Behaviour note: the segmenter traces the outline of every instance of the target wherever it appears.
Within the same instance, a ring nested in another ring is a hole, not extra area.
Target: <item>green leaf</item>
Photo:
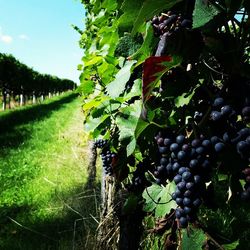
[[[141,64],[145,59],[151,55],[152,55],[152,50],[154,49],[155,45],[154,40],[155,42],[155,38],[152,25],[151,22],[147,22],[146,27],[146,29],[143,43],[141,47],[132,55],[129,57],[133,60],[137,60],[137,65]]]
[[[109,95],[113,98],[119,97],[119,96],[124,90],[126,84],[130,77],[131,73],[131,67],[137,62],[135,61],[128,61],[125,65],[116,75],[115,80],[108,84],[106,88]]]
[[[142,105],[141,101],[137,100],[139,101],[137,101],[131,105],[120,110],[123,113],[119,116],[117,116],[116,121],[118,127],[120,131],[119,139],[122,143],[122,141],[126,141],[127,145],[127,156],[131,155],[134,151],[136,146],[136,131],[140,117]]]
[[[215,16],[219,14],[219,12],[216,7],[211,4],[208,3],[208,1],[200,0],[196,0],[195,7],[193,15],[193,28],[198,28],[203,26],[213,19]]]
[[[150,19],[155,15],[157,15],[162,11],[166,10],[170,10],[175,4],[181,1],[182,0],[170,0],[166,1],[158,0],[144,0],[142,6],[140,2],[140,8],[136,8],[136,12],[133,10],[135,14],[133,17],[134,19],[132,20],[135,20],[133,25],[132,34],[135,34],[140,28],[143,23],[144,22]],[[126,0],[131,2],[132,2],[131,0]],[[125,13],[125,18],[127,13]],[[137,2],[138,1],[134,1],[133,2]],[[138,11],[139,9],[139,13]]]
[[[203,243],[206,241],[206,236],[204,232],[200,229],[196,228],[194,228],[190,226],[188,231],[185,229],[182,230],[182,234],[181,249],[184,250],[188,250],[192,249],[193,250],[202,250]]]
[[[156,184],[154,184],[149,187],[148,187],[144,190],[143,195],[142,195],[145,200],[145,203],[143,208],[145,212],[152,212],[156,207],[156,202],[158,202],[158,199],[157,199],[162,190],[162,187]]]
[[[118,18],[119,26],[120,28],[128,30],[133,26],[135,20],[137,15],[138,15],[138,11],[142,5],[142,4],[144,0],[130,1],[132,0],[124,0],[123,5],[122,3],[121,9],[123,12],[123,13],[119,19]]]
[[[175,186],[174,182],[173,182],[166,184],[166,187],[164,187],[154,184],[146,189],[144,190],[143,195],[144,200],[145,198],[144,211],[149,212],[151,212],[155,210],[155,213],[156,217],[162,217],[169,213],[171,209],[175,209],[177,207],[176,203],[172,199],[171,195],[174,191],[175,190]]]
[[[175,105],[177,108],[182,107],[185,105],[188,105],[190,101],[195,93],[195,91],[198,86],[197,87],[193,89],[193,90],[190,94],[186,93],[184,93],[180,96],[177,97],[174,101],[175,101]]]
[[[95,118],[89,118],[87,122],[84,127],[85,127],[85,129],[87,132],[92,131],[95,129],[101,124],[108,118],[111,116],[107,114],[105,115],[101,116],[103,117]]]
[[[88,95],[94,92],[95,87],[95,83],[94,82],[89,80],[90,81],[83,81],[83,82],[80,87],[80,91],[85,95]]]
[[[239,240],[236,241],[232,243],[228,244],[226,244],[222,245],[225,250],[235,250],[239,244]]]
[[[172,183],[168,183],[162,190],[160,194],[160,203],[166,203],[164,204],[157,204],[155,212],[155,216],[158,217],[164,217],[165,215],[170,213],[171,209],[175,209],[177,206],[174,200],[172,200],[172,196],[171,195],[175,190],[176,186],[173,181]]]

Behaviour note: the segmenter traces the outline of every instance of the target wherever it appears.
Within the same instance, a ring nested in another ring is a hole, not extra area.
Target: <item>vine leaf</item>
[[[203,26],[213,19],[214,17],[220,13],[216,7],[210,4],[203,0],[196,0],[194,12],[193,17],[193,28],[198,28]]]
[[[125,86],[129,79],[131,74],[131,67],[137,62],[133,60],[134,61],[127,61],[124,67],[119,71],[118,72],[115,77],[115,80],[111,82],[106,86],[108,94],[113,98],[119,97],[119,96],[124,90]]]
[[[127,156],[131,155],[134,151],[136,147],[136,140],[141,132],[150,124],[140,119],[141,110],[142,108],[142,104],[140,100],[136,101],[131,105],[127,107],[121,109],[121,115],[116,117],[116,122],[118,127],[120,131],[119,139],[122,143],[126,143],[127,147]],[[137,132],[140,131],[140,133]]]
[[[164,74],[170,69],[177,66],[181,63],[181,58],[176,56],[172,57],[168,56],[162,56],[158,57],[154,56],[151,56],[145,60],[143,67],[143,101],[147,101],[152,91],[162,76]]]
[[[143,195],[143,197],[145,200],[144,208],[143,208],[145,212],[151,212],[155,210],[155,216],[158,217],[162,217],[169,213],[171,209],[175,209],[177,207],[176,203],[172,199],[171,195],[174,191],[175,189],[175,185],[172,181],[171,183],[169,183],[164,187],[160,186],[156,184],[152,184],[151,186],[144,190]]]
[[[93,81],[89,80],[85,80],[83,81],[81,80],[82,83],[79,88],[82,94],[84,95],[88,95],[93,93],[95,88],[95,83]]]
[[[154,41],[156,40],[154,35],[153,28],[151,22],[147,22],[146,25],[146,30],[145,32],[143,44],[141,46],[136,52],[129,57],[130,60],[138,60],[137,65],[141,64],[144,60],[152,54],[152,51],[155,46]]]
[[[236,249],[239,244],[239,240],[235,241],[233,243],[227,244],[222,245],[222,247],[226,250],[232,250]]]
[[[188,231],[185,229],[182,230],[182,234],[181,247],[182,250],[191,250],[189,249],[196,250],[202,250],[202,247],[207,238],[203,230],[190,226]]]
[[[140,199],[137,195],[133,194],[130,194],[126,200],[125,202],[122,210],[123,214],[130,214],[134,212],[135,211],[140,200]]]

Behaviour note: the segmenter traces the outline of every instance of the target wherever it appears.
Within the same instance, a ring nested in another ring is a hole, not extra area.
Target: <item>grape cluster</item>
[[[158,145],[158,149],[161,156],[160,161],[160,166],[158,166],[154,172],[157,184],[163,183],[167,179],[173,179],[177,186],[175,191],[172,195],[173,201],[174,199],[179,207],[176,210],[176,215],[181,227],[187,227],[188,221],[192,221],[195,217],[197,209],[201,203],[201,195],[205,188],[205,182],[209,180],[209,174],[211,169],[212,155],[219,145],[219,138],[210,138],[213,140],[210,140],[201,135],[199,138],[196,138],[189,142],[182,133],[174,138],[173,134],[168,133],[165,137],[162,132],[159,132],[155,138]]]
[[[101,152],[101,157],[103,165],[104,171],[106,175],[110,175],[110,177],[113,173],[112,162],[113,160],[116,156],[116,154],[111,152],[109,148],[110,147],[104,147]]]
[[[245,168],[242,172],[244,175],[246,183],[244,186],[244,189],[246,189],[242,192],[241,197],[243,200],[250,200],[250,168],[248,167],[249,168]]]
[[[154,28],[154,34],[157,36],[159,36],[167,32],[171,32],[174,31],[180,27],[191,28],[192,26],[192,20],[188,19],[184,19],[181,14],[178,15],[172,12],[173,11],[169,11],[165,14],[166,13],[163,13],[159,16],[154,16],[152,20],[153,30]]]
[[[107,146],[108,142],[107,140],[101,139],[97,139],[94,143],[95,148],[105,148],[103,147]]]
[[[131,184],[127,186],[128,190],[132,192],[141,193],[148,184],[148,182],[145,176],[145,172],[149,169],[148,168],[145,162],[140,162],[136,165],[136,169],[133,173],[132,180]]]
[[[113,159],[117,156],[113,153],[112,153],[108,144],[108,141],[103,139],[99,139],[95,141],[94,146],[95,148],[99,148],[102,149],[101,152],[100,156],[101,156],[103,166],[105,174],[111,176],[113,173],[112,163]]]

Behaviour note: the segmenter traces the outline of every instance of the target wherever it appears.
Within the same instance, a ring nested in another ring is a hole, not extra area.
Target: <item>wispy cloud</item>
[[[5,42],[3,43],[10,44],[13,40],[13,39],[10,35],[4,34],[2,33],[2,29],[0,26],[0,41]]]
[[[25,40],[29,40],[29,37],[28,36],[24,34],[20,34],[18,37],[20,38],[18,39]]]

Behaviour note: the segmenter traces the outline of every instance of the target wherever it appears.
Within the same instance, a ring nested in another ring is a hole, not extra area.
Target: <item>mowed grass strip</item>
[[[87,190],[83,187],[87,179],[88,150],[87,145],[87,135],[83,130],[83,118],[80,98],[66,96],[48,102],[45,106],[46,112],[41,108],[41,113],[38,106],[34,107],[35,111],[31,108],[22,110],[18,110],[17,117],[21,117],[22,121],[15,121],[15,118],[8,114],[11,121],[10,126],[0,133],[0,193],[0,220],[1,224],[0,233],[0,249],[70,249],[83,247],[86,242],[82,233],[87,234],[98,225],[93,218],[98,215],[97,206],[97,196],[94,190]],[[52,104],[59,101],[59,107]],[[7,116],[3,122],[8,123]],[[27,123],[24,121],[27,114]]]

